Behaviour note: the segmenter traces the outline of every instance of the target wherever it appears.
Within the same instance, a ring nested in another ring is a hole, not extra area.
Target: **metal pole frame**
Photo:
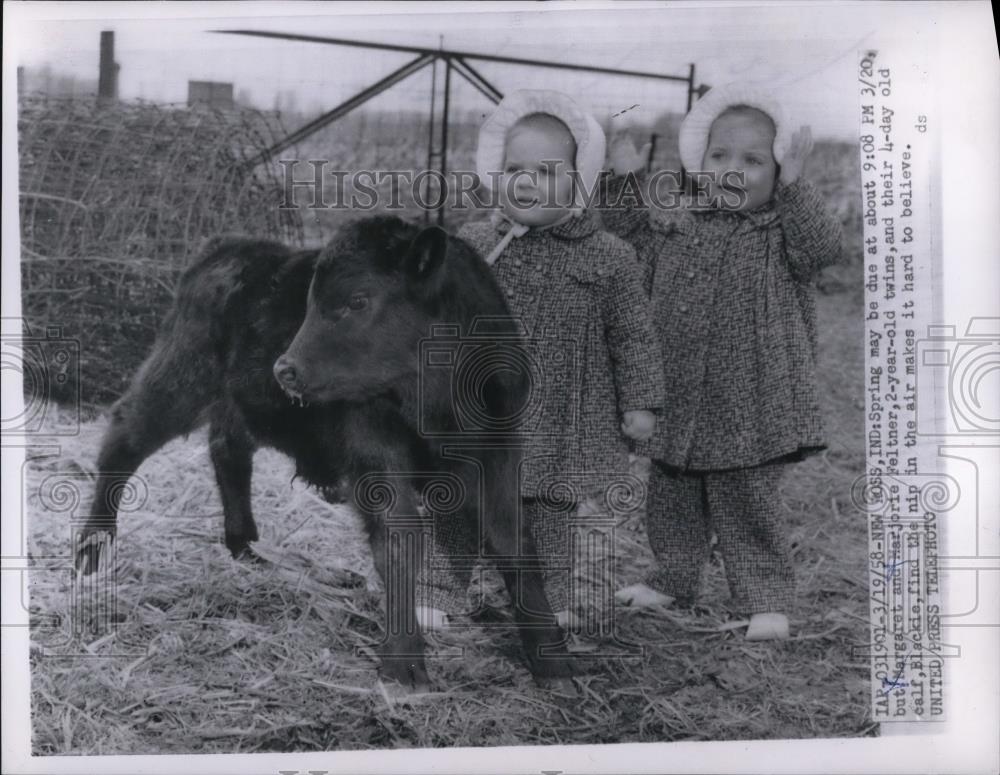
[[[115,37],[114,31],[105,30],[100,33],[99,73],[98,86],[98,103],[104,105],[112,103],[118,98],[118,68],[114,59]]]
[[[699,92],[695,87],[695,63],[689,63],[689,74],[687,80],[688,87],[687,98],[686,112],[690,112],[694,101],[694,95]]]
[[[438,169],[442,177],[447,173],[447,150],[450,106],[451,75],[452,69],[495,105],[503,99],[504,94],[472,66],[468,60],[473,60],[614,75],[648,78],[683,83],[687,86],[686,111],[690,111],[695,98],[705,87],[695,88],[695,63],[689,64],[688,74],[684,76],[494,55],[471,52],[398,45],[316,36],[254,30],[214,30],[214,33],[249,36],[417,54],[416,58],[321,116],[309,122],[248,162],[249,167],[267,160],[317,131],[428,65],[433,66],[428,144],[427,170],[432,169],[435,155],[439,157]],[[445,61],[445,77],[440,150],[434,151],[437,80],[436,64],[439,59]],[[437,223],[444,225],[445,215],[443,200],[437,209]],[[430,222],[430,211],[425,211],[425,222]],[[652,161],[652,149],[647,165]]]
[[[432,81],[430,95],[430,105],[428,135],[428,145],[426,169],[431,169],[433,164],[435,154],[434,141],[435,137],[436,115],[437,69],[437,63],[441,57],[435,57],[432,67]],[[429,225],[430,219],[430,210],[424,210],[424,223]],[[429,186],[429,182],[425,185]]]
[[[690,76],[685,76],[575,64],[486,54],[474,52],[397,45],[337,38],[255,30],[212,30],[218,34],[227,34],[316,43],[420,54],[438,54],[461,57],[466,60],[474,60],[548,68],[563,69],[604,74],[643,77],[684,83],[690,81]]]
[[[447,171],[447,157],[450,101],[452,62],[451,57],[444,57],[445,63],[445,76],[441,146],[439,164],[442,181]],[[443,196],[437,209],[437,221],[439,226],[443,226],[445,216],[444,199]]]
[[[487,98],[495,104],[499,103],[503,98],[503,93],[492,84],[466,61],[461,56],[453,56],[452,59],[455,71]]]
[[[363,90],[331,110],[304,125],[247,162],[247,166],[255,166],[259,163],[270,160],[274,155],[283,151],[333,122],[435,61],[436,55],[422,55],[402,66],[379,81]]]

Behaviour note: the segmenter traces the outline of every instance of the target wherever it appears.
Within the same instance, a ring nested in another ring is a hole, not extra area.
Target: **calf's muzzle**
[[[300,376],[295,366],[285,354],[278,358],[273,367],[273,373],[275,378],[282,389],[287,395],[293,399],[301,399],[304,391]]]

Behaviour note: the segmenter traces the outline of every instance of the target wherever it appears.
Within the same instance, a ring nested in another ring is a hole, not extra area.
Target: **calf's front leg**
[[[426,671],[424,654],[425,644],[416,616],[416,589],[419,572],[424,560],[426,536],[410,482],[372,472],[358,478],[354,497],[355,506],[364,518],[376,569],[382,579],[386,597],[386,620],[385,635],[379,650],[382,663],[381,676],[397,681],[405,690],[428,691],[432,686]],[[393,493],[387,508],[380,508],[365,496],[366,489],[373,486],[386,488]]]

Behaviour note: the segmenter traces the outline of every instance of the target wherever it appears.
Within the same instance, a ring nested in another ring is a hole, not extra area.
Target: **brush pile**
[[[34,386],[48,394],[30,397],[94,406],[117,398],[149,349],[180,272],[206,239],[220,233],[245,233],[300,243],[302,222],[297,210],[280,208],[284,190],[271,165],[247,166],[246,162],[284,134],[275,118],[253,110],[219,111],[142,103],[121,103],[99,106],[91,100],[24,98],[20,101],[18,120],[23,317],[30,337],[73,341],[80,362],[63,364],[64,379]]]

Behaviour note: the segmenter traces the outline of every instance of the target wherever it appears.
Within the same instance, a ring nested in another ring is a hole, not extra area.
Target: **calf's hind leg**
[[[99,564],[102,542],[96,538],[105,534],[110,541],[116,533],[118,510],[129,481],[143,461],[170,440],[191,432],[204,421],[209,405],[221,395],[221,387],[208,376],[219,371],[207,350],[193,346],[190,339],[174,332],[158,342],[153,352],[140,369],[126,394],[111,408],[109,426],[104,435],[98,457],[95,494],[84,524],[78,536],[75,561],[77,569],[85,574],[94,572]]]

